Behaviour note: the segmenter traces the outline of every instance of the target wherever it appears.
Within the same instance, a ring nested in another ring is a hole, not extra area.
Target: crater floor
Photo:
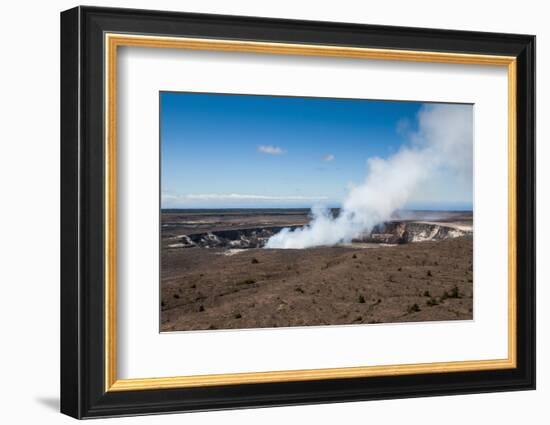
[[[198,231],[190,221],[180,220],[187,227],[169,226],[163,227],[161,261],[161,331],[174,331],[378,323],[429,321],[468,320],[473,318],[472,234],[440,240],[408,243],[391,246],[378,245],[372,249],[360,249],[356,246],[323,247],[300,250],[268,250],[257,248],[230,251],[226,248],[205,247],[170,248],[176,237]],[[308,219],[292,215],[284,218],[260,218],[265,225],[304,224]],[[196,223],[204,232],[223,229],[218,216],[216,224],[208,223],[209,216]],[[234,227],[250,227],[252,218],[245,222],[236,219]]]

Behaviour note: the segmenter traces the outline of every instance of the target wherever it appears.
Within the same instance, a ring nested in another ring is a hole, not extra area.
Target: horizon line
[[[162,211],[177,210],[311,210],[311,207],[214,207],[216,208],[208,207],[161,207],[160,210]],[[403,208],[401,209],[397,209],[396,212],[403,211],[435,211],[458,212],[473,212],[473,208],[441,208],[437,209],[433,208]],[[343,207],[332,207],[330,206],[326,208],[333,209],[340,209]]]

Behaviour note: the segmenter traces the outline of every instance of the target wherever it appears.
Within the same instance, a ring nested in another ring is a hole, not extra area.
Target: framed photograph
[[[80,418],[535,389],[535,36],[119,9],[79,7],[61,13],[61,192],[62,196],[61,359],[61,412]]]

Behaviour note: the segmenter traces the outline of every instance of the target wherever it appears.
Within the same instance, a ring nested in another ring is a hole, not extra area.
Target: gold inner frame
[[[421,373],[443,373],[465,371],[477,371],[516,368],[516,353],[516,255],[517,251],[516,206],[516,58],[512,56],[502,56],[385,49],[378,49],[316,45],[153,36],[106,33],[105,38],[105,188],[105,358],[105,391],[122,391],[279,382],[416,374]],[[119,46],[240,52],[273,54],[335,57],[365,59],[503,66],[507,67],[508,77],[508,358],[502,359],[352,367],[240,373],[128,379],[118,379],[116,369],[117,356],[116,291],[117,262],[116,249],[116,208],[116,182],[117,50]]]

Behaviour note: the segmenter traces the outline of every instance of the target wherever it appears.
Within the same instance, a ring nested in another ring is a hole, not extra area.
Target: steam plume
[[[418,114],[418,129],[413,133],[408,134],[408,143],[403,145],[399,151],[386,159],[376,157],[367,159],[367,174],[363,183],[352,188],[343,202],[339,215],[334,217],[329,209],[319,206],[312,208],[312,220],[307,226],[293,230],[286,228],[270,238],[264,248],[297,249],[319,246],[327,246],[348,242],[364,233],[370,232],[374,226],[390,219],[395,211],[402,208],[426,185],[430,185],[430,181],[438,178],[439,172],[443,170],[471,183],[472,175],[472,138],[473,134],[472,109],[471,105],[429,105],[422,108]]]

